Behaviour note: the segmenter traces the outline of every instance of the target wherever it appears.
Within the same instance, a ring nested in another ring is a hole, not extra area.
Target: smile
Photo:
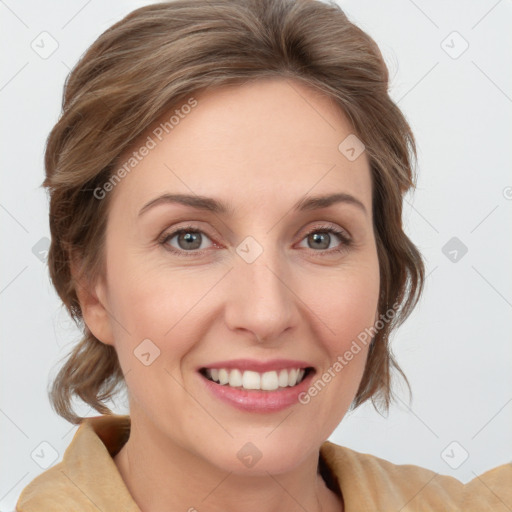
[[[200,371],[208,380],[226,386],[248,390],[274,391],[280,388],[284,388],[293,387],[301,383],[312,368],[292,368],[268,371],[262,373],[249,370],[243,370],[236,368],[231,369],[227,368],[205,368]]]
[[[232,360],[217,361],[197,368],[198,374],[206,390],[209,394],[222,402],[242,411],[254,413],[271,413],[279,411],[299,403],[298,396],[307,390],[316,371],[315,367],[305,360],[277,359],[263,361],[256,359],[230,359]]]

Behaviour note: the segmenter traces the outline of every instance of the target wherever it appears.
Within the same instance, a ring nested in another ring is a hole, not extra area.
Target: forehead
[[[371,181],[368,161],[365,151],[356,160],[349,160],[338,147],[348,136],[354,136],[354,131],[344,112],[328,97],[296,80],[280,79],[264,79],[235,86],[226,86],[192,95],[160,118],[120,157],[117,169],[132,159],[130,170],[115,188],[115,196],[123,196],[123,206],[134,211],[159,194],[173,192],[213,196],[249,209],[262,201],[273,200],[282,203],[295,202],[299,196],[337,191],[356,195],[371,211]],[[138,155],[135,163],[134,150]],[[151,149],[143,150],[144,145]]]

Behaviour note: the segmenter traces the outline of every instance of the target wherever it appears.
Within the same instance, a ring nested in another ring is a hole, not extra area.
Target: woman
[[[408,317],[421,293],[425,273],[421,256],[401,228],[402,197],[413,185],[414,138],[404,117],[388,95],[388,72],[376,44],[363,32],[348,21],[339,7],[314,1],[258,0],[240,2],[180,0],[140,8],[102,34],[77,64],[66,84],[62,116],[47,139],[46,166],[52,238],[49,263],[52,280],[64,304],[84,329],[84,337],[71,354],[54,382],[51,398],[57,413],[80,426],[61,463],[43,473],[24,489],[16,508],[21,512],[55,510],[260,510],[356,511],[365,510],[499,510],[510,498],[511,467],[502,466],[480,477],[492,490],[473,482],[467,485],[417,466],[400,466],[326,441],[348,410],[370,400],[386,409],[391,401],[390,376],[396,366],[388,346],[389,333]],[[124,382],[128,391],[130,416],[113,415],[105,403]],[[71,402],[77,396],[103,415],[85,419],[74,414]]]

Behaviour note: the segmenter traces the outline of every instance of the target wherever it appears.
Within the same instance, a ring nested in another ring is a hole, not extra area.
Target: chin
[[[305,433],[299,437],[294,433],[287,433],[283,431],[280,436],[274,433],[269,436],[267,431],[259,435],[239,436],[228,440],[221,445],[214,442],[205,447],[202,457],[208,459],[210,463],[223,471],[246,476],[265,476],[269,474],[276,474],[285,473],[293,470],[309,456],[317,457],[317,453],[321,443],[316,446],[312,445],[311,436]]]

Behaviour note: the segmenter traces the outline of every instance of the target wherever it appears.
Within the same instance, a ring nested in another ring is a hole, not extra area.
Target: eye
[[[170,251],[182,254],[188,252],[196,254],[209,247],[208,244],[205,248],[204,242],[211,239],[202,231],[192,226],[190,227],[183,227],[171,232],[164,233],[160,239],[159,243],[165,246]]]
[[[195,226],[185,226],[170,232],[166,232],[160,237],[159,242],[165,249],[178,255],[191,256],[196,256],[200,254],[205,250],[216,245],[202,230]],[[351,239],[345,231],[330,225],[328,226],[317,226],[308,232],[302,240],[306,242],[306,247],[319,255],[331,255],[334,253],[339,253],[347,250],[351,244]],[[336,238],[339,242],[336,246]]]
[[[308,232],[303,240],[305,240],[307,247],[317,252],[337,253],[346,250],[351,243],[351,240],[346,232],[340,229],[329,226],[324,226],[322,227],[316,227],[312,230]],[[336,246],[332,247],[331,243],[336,241],[337,238],[340,243]]]

